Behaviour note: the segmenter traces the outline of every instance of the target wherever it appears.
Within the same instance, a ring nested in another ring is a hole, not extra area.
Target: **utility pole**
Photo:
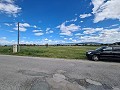
[[[20,39],[20,34],[19,25],[20,23],[18,21],[18,50],[17,50],[19,53],[20,49],[19,41]]]

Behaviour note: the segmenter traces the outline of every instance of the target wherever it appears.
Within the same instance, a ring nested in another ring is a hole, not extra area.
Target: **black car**
[[[97,61],[101,59],[110,59],[114,60],[112,59],[119,60],[120,60],[120,46],[105,46],[101,47],[95,50],[91,50],[87,52],[86,53],[87,58],[91,60]]]

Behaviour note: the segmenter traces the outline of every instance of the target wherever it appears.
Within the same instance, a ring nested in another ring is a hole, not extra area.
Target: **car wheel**
[[[93,55],[92,60],[97,61],[99,61],[99,57],[97,55]]]

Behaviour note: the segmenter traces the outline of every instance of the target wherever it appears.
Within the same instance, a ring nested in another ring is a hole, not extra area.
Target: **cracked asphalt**
[[[120,90],[120,63],[110,62],[100,62],[102,61],[97,62],[84,60],[70,60],[60,59],[46,58],[30,57],[14,56],[4,55],[0,55],[0,90]]]

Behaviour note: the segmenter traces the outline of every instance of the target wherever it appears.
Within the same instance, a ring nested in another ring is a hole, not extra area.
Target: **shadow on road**
[[[105,59],[107,60],[101,60],[99,61],[107,62],[111,62],[120,63],[120,60],[112,60],[114,59],[109,60]]]

